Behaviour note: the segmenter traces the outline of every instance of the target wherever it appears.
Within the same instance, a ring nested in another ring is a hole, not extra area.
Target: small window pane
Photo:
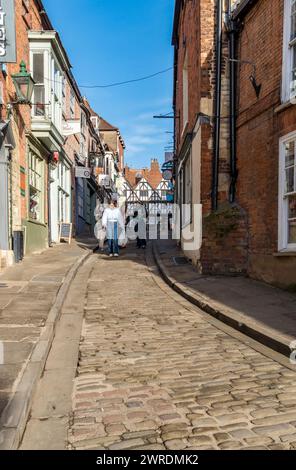
[[[289,238],[288,243],[291,244],[296,244],[296,219],[292,221],[289,221]]]
[[[288,204],[288,244],[292,244],[296,243],[296,195],[294,196],[289,197]]]
[[[296,219],[296,196],[292,196],[290,197],[289,198],[289,210],[288,208],[289,219]]]
[[[45,87],[43,86],[35,85],[34,92],[34,115],[37,116],[44,116],[45,114]]]
[[[295,143],[293,140],[285,145],[285,166],[286,168],[294,165],[295,155]]]
[[[291,168],[286,169],[286,193],[290,193],[294,191],[294,167],[289,167]]]
[[[40,83],[40,84],[44,83],[44,58],[43,54],[34,54],[33,57],[33,77],[36,83]]]

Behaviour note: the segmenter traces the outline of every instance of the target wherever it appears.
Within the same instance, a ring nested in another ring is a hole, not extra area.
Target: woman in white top
[[[109,206],[105,209],[102,220],[102,225],[105,230],[106,228],[109,250],[109,256],[112,257],[114,256],[117,257],[119,256],[119,245],[118,241],[119,237],[119,231],[124,229],[124,223],[121,211],[118,207],[117,200],[113,200]]]

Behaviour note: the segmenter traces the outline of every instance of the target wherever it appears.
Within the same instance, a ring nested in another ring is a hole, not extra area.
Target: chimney
[[[151,162],[151,171],[154,172],[158,172],[160,171],[159,167],[159,163],[157,159],[152,159]]]

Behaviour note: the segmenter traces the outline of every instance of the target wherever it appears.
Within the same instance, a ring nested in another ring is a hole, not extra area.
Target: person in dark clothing
[[[146,225],[146,219],[143,214],[142,209],[139,213],[139,211],[135,211],[134,216],[135,219],[137,219],[137,222],[135,226],[135,232],[138,234],[137,239],[137,248],[140,249],[145,249],[147,245],[146,236],[147,236]],[[144,212],[144,207],[143,210]]]

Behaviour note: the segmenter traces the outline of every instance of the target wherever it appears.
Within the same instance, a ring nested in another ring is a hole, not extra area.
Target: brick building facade
[[[92,235],[95,222],[94,213],[98,200],[104,200],[104,188],[100,187],[96,170],[97,160],[105,155],[99,132],[94,126],[88,104],[81,94],[71,70],[71,65],[66,51],[46,12],[42,0],[15,0],[16,63],[1,64],[0,77],[1,92],[0,175],[1,194],[0,199],[0,214],[2,222],[0,228],[0,268],[7,266],[27,254],[45,249],[51,244],[58,243],[61,223],[73,223],[73,236],[85,234]],[[35,82],[31,103],[18,103],[12,75],[19,72],[21,62],[25,63],[27,70]],[[85,178],[76,174],[77,167],[91,168],[91,178]],[[119,161],[123,162],[123,147],[119,152]]]
[[[181,212],[182,227],[180,237],[185,253],[203,273],[244,274],[282,286],[291,286],[296,283],[295,204],[293,177],[296,173],[293,152],[295,145],[293,132],[296,126],[294,106],[291,102],[291,87],[293,73],[291,33],[292,2],[288,0],[243,0],[237,1],[189,0],[176,0],[173,41],[175,51],[175,88],[174,92],[177,201],[181,208],[184,203],[192,207],[189,213]],[[186,248],[189,235],[199,236],[201,226],[202,232],[200,243],[192,250]],[[286,193],[286,174],[289,174],[290,193]],[[194,212],[193,207],[200,204],[202,210]]]
[[[176,164],[176,197],[181,210],[181,243],[187,255],[198,267],[199,271],[213,273],[218,272],[239,273],[246,272],[246,237],[242,237],[245,227],[245,212],[239,207],[229,203],[229,188],[231,182],[229,140],[229,89],[228,85],[229,73],[227,60],[228,52],[228,41],[224,31],[218,37],[217,26],[217,2],[210,0],[200,0],[184,1],[176,1],[173,37],[175,53],[175,78],[174,97]],[[219,100],[216,85],[220,79]],[[220,49],[220,67],[218,61],[218,49]],[[216,178],[214,174],[214,163],[216,159]],[[192,237],[193,249],[188,244]],[[217,158],[215,149],[219,150],[219,159]],[[218,110],[221,118],[216,118]]]
[[[276,284],[291,287],[296,285],[296,175],[295,165],[296,117],[293,65],[289,56],[293,53],[293,40],[296,36],[292,8],[294,3],[290,0],[259,0],[239,5],[233,15],[240,25],[238,37],[238,57],[242,62],[238,68],[238,79],[239,87],[237,101],[237,140],[238,184],[237,199],[248,215],[248,273],[253,277]],[[256,80],[261,86],[260,96],[257,98],[250,83],[250,65],[242,61],[250,61],[256,65]]]
[[[2,69],[0,73],[3,93],[3,103],[1,107],[1,122],[6,121],[14,140],[14,144],[6,158],[5,167],[6,165],[7,193],[8,203],[5,211],[2,215],[4,219],[8,220],[7,227],[6,239],[0,248],[1,254],[1,263],[2,267],[13,262],[13,237],[16,232],[23,232],[24,226],[24,221],[28,220],[29,206],[29,201],[27,189],[28,182],[27,161],[27,146],[29,142],[39,150],[39,145],[31,134],[31,109],[29,105],[13,105],[9,116],[7,104],[15,101],[15,89],[12,80],[11,75],[19,72],[19,65],[22,59],[30,71],[30,52],[28,36],[28,30],[34,30],[48,29],[52,27],[41,13],[41,2],[16,0],[15,6],[16,40],[16,64],[2,64]],[[48,209],[46,200],[44,200],[44,227],[40,226],[40,233],[48,222],[47,216]],[[44,180],[48,181],[47,165],[44,167]],[[44,246],[47,240],[47,233],[44,229]],[[48,155],[44,155],[47,161]],[[37,249],[39,248],[37,241]]]

